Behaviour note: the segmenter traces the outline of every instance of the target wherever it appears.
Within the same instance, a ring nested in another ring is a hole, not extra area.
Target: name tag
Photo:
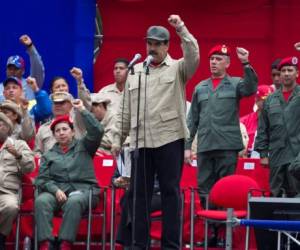
[[[191,164],[193,167],[197,167],[197,160],[195,159],[193,159]]]
[[[103,159],[102,166],[105,167],[112,167],[113,165],[113,160],[111,159]]]
[[[247,170],[254,170],[255,168],[255,163],[251,162],[245,162],[244,165],[244,169]]]

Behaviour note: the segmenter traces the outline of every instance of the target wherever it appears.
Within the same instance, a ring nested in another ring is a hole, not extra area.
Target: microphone
[[[145,60],[144,63],[144,67],[148,68],[152,61],[153,61],[154,58],[150,53]]]
[[[132,59],[128,65],[128,69],[131,69],[137,61],[141,59],[142,55],[141,57],[141,54],[137,53],[137,55],[136,53],[133,59]]]

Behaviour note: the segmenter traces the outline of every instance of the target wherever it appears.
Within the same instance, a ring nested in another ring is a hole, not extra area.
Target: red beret
[[[277,67],[279,71],[280,70],[282,70],[280,69],[284,66],[294,66],[298,67],[298,58],[294,56],[293,57],[289,57],[283,58],[280,62]]]
[[[223,44],[224,45],[217,45],[212,48],[209,52],[208,57],[211,57],[213,54],[224,55],[230,56],[230,48],[227,46]]]
[[[256,93],[256,97],[257,97],[263,100],[267,98],[269,94],[270,95],[272,92],[273,94],[273,88],[271,86],[267,85],[259,85]]]
[[[64,122],[70,124],[68,125],[73,125],[73,122],[69,115],[62,115],[57,117],[52,121],[52,122],[50,126],[50,129],[53,131],[54,130],[56,125],[59,123]]]

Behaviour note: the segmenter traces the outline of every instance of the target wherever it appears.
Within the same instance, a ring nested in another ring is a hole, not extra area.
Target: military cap
[[[91,96],[91,102],[93,103],[97,103],[97,104],[101,103],[105,103],[108,104],[112,101],[103,93],[92,93]]]
[[[214,54],[223,55],[230,56],[230,54],[231,52],[229,47],[223,44],[224,45],[217,45],[212,48],[211,49],[208,54],[208,57],[210,57]]]
[[[292,57],[287,57],[282,59],[278,65],[278,70],[282,70],[280,69],[284,66],[294,66],[298,68],[298,58],[294,56]]]
[[[146,39],[151,39],[161,41],[169,41],[170,39],[170,34],[168,30],[165,27],[161,26],[152,26],[148,28],[147,32]]]
[[[9,135],[12,133],[13,129],[13,124],[9,118],[2,112],[0,112],[0,121],[2,121],[8,126],[9,130]]]
[[[70,103],[73,99],[73,97],[70,93],[66,92],[56,92],[52,94],[51,95],[50,97],[53,102],[57,102],[70,101]]]
[[[20,125],[22,118],[22,114],[20,106],[14,102],[10,100],[6,100],[2,103],[1,103],[0,107],[1,111],[2,109],[6,109],[10,110],[16,114],[17,114],[18,118],[17,117],[17,121]]]

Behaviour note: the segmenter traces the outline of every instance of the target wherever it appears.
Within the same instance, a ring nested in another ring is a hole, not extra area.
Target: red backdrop
[[[207,53],[212,46],[219,43],[225,43],[233,49],[237,46],[242,46],[250,51],[250,60],[259,77],[259,84],[270,84],[270,65],[274,59],[298,54],[293,47],[294,42],[300,41],[300,24],[299,20],[300,6],[300,0],[255,0],[249,1],[229,0],[114,0],[98,0],[101,16],[102,14],[104,41],[95,65],[94,75],[95,83],[95,91],[108,84],[113,82],[112,72],[114,59],[118,57],[124,57],[131,59],[135,53],[140,52],[145,58],[145,43],[143,39],[148,27],[152,25],[162,25],[168,28],[171,33],[170,53],[175,59],[182,56],[179,39],[172,27],[168,25],[167,19],[170,14],[179,14],[192,34],[197,38],[200,48],[200,65],[195,75],[187,85],[187,99],[190,100],[195,86],[200,80],[209,77],[209,67]],[[235,54],[233,53],[229,75],[242,75],[242,68]],[[252,111],[253,97],[242,101],[241,108],[241,115]]]

